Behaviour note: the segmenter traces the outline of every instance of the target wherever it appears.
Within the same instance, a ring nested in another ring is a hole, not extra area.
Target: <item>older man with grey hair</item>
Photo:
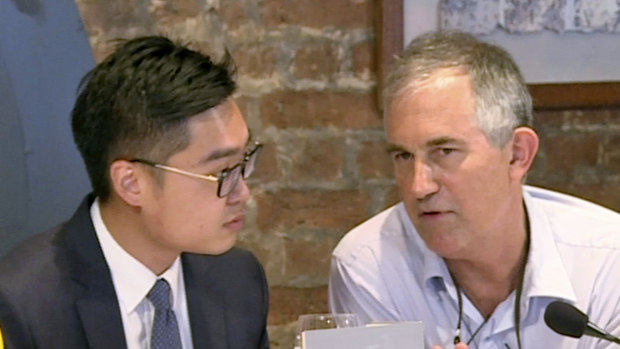
[[[365,321],[424,321],[426,346],[490,348],[604,348],[609,344],[592,337],[576,339],[560,336],[546,326],[543,319],[546,306],[556,300],[567,302],[586,312],[593,321],[615,334],[620,332],[620,214],[577,198],[522,184],[538,150],[538,137],[532,126],[532,102],[526,85],[516,65],[505,50],[460,32],[431,32],[414,39],[395,63],[388,77],[385,99],[385,131],[402,202],[380,213],[349,232],[333,252],[329,291],[330,311],[357,313]]]

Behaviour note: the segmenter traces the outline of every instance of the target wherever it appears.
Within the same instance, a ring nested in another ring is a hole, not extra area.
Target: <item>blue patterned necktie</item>
[[[168,283],[165,279],[158,279],[153,287],[149,292],[147,296],[155,308],[155,314],[152,328],[151,339],[151,349],[182,349],[182,347],[178,325],[173,309],[171,308],[170,295],[170,287]]]

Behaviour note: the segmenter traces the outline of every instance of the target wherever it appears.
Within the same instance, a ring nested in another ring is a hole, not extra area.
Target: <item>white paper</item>
[[[353,327],[333,329],[310,330],[302,332],[301,336],[302,346],[303,349],[424,349],[424,343],[423,326],[422,322],[395,322],[393,323],[383,323],[379,325],[375,324],[371,326],[361,327]]]

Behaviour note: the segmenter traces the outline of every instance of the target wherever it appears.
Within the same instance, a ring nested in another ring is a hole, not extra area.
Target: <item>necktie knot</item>
[[[151,302],[157,311],[165,311],[171,309],[170,292],[170,287],[168,283],[165,279],[158,279],[155,284],[152,288],[147,295],[147,297]]]

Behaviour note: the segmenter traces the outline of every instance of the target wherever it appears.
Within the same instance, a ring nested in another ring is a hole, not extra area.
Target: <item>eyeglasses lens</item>
[[[231,169],[225,176],[222,180],[220,185],[219,196],[222,197],[226,196],[232,192],[236,186],[241,176],[245,179],[249,178],[252,173],[254,172],[256,160],[260,151],[262,147],[258,146],[245,158],[243,162]]]

